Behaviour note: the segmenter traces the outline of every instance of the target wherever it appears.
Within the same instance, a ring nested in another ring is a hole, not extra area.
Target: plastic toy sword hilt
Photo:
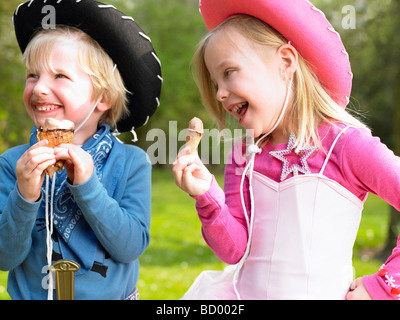
[[[80,265],[72,260],[62,259],[64,260],[59,260],[49,267],[51,271],[55,272],[57,300],[74,300],[74,273],[80,269]]]

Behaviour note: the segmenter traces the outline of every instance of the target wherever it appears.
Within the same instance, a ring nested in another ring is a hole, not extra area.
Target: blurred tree
[[[20,2],[19,0],[0,1],[0,83],[0,153],[15,145],[26,143],[29,138],[29,134],[32,127],[32,123],[25,110],[22,97],[25,80],[25,72],[21,62],[21,55],[15,38],[12,21],[13,12]]]
[[[155,128],[160,129],[166,134],[167,152],[170,146],[170,141],[176,143],[177,138],[176,134],[187,127],[188,122],[194,115],[204,120],[206,128],[213,125],[202,106],[197,89],[191,74],[190,65],[193,53],[198,42],[207,31],[198,10],[198,0],[136,0],[130,2],[122,1],[117,6],[133,16],[135,20],[151,38],[153,44],[162,64],[162,71],[163,83],[160,106],[147,125],[137,130],[139,140],[136,144],[147,150],[148,146],[158,141],[146,141],[147,132]],[[123,140],[129,142],[130,135],[122,135]],[[171,125],[170,121],[177,121]]]
[[[387,45],[389,53],[389,57],[393,69],[392,70],[394,74],[394,81],[390,84],[393,91],[393,107],[392,128],[393,132],[392,149],[396,155],[400,155],[400,64],[399,60],[400,48],[400,39],[396,36],[400,27],[400,17],[396,14],[392,14],[393,24],[392,32],[389,36]],[[384,249],[383,254],[387,256],[396,244],[400,233],[400,213],[393,207],[391,207],[391,212],[390,221],[388,229],[388,236],[386,245]],[[399,1],[392,1],[390,10],[396,13],[400,12],[400,5]]]

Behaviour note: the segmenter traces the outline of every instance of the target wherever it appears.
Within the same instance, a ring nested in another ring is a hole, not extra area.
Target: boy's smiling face
[[[93,90],[93,86],[90,78],[88,74],[82,70],[78,60],[78,53],[77,40],[73,39],[67,39],[55,42],[50,55],[50,63],[38,62],[33,70],[27,70],[26,75],[26,84],[24,92],[24,102],[28,113],[38,127],[43,125],[46,118],[54,118],[60,120],[69,120],[75,123],[76,128],[82,123],[97,102],[92,100]],[[90,127],[97,129],[98,118],[95,112],[92,117],[87,121],[82,129]]]

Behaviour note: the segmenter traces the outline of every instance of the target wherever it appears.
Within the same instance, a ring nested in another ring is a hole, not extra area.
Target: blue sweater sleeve
[[[40,205],[41,199],[34,203],[28,202],[21,196],[18,190],[16,182],[15,169],[13,165],[4,157],[0,157],[0,270],[9,270],[20,264],[26,257],[31,247],[32,241],[31,235],[35,222],[38,209]]]
[[[86,220],[89,224],[102,245],[114,260],[124,263],[128,263],[138,258],[148,246],[150,237],[149,233],[150,225],[151,189],[151,165],[147,160],[145,152],[135,147],[136,148],[129,148],[130,151],[124,172],[125,178],[120,180],[117,191],[120,195],[113,198],[108,195],[107,191],[101,183],[94,172],[91,178],[85,183],[77,186],[69,185],[71,191]]]

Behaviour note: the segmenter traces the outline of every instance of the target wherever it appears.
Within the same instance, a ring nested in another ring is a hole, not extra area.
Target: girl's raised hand
[[[204,193],[208,191],[211,185],[212,180],[212,176],[211,174],[201,161],[196,153],[192,155],[189,147],[186,147],[180,151],[175,162],[173,164],[173,168],[172,168],[176,185],[191,196],[196,196]]]
[[[55,164],[56,160],[53,148],[45,147],[49,144],[47,140],[42,140],[30,147],[19,159],[16,164],[17,187],[20,193],[25,200],[29,202],[35,202],[40,198],[41,192],[41,187],[43,183],[45,174],[44,171],[48,166]]]

